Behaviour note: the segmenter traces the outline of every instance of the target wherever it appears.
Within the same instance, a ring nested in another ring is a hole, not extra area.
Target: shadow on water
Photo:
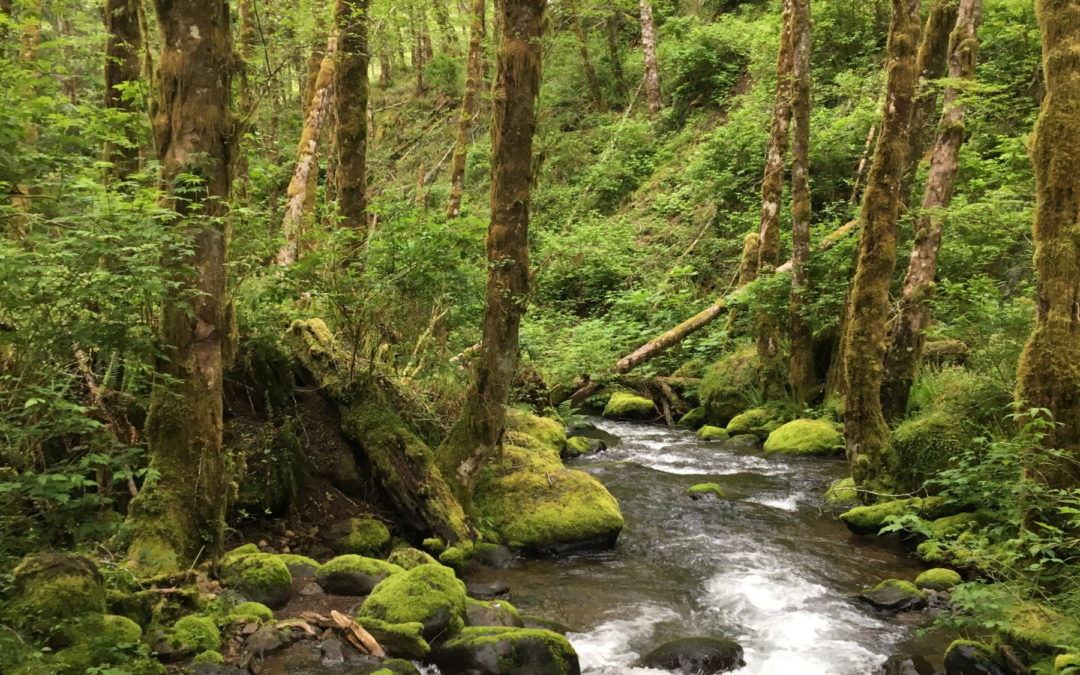
[[[831,481],[847,474],[842,459],[769,456],[728,443],[698,441],[692,432],[634,423],[589,420],[622,440],[618,445],[594,457],[571,462],[603,482],[619,501],[627,524],[614,551],[557,560],[532,560],[520,569],[480,572],[474,580],[502,579],[512,585],[513,601],[521,611],[553,618],[579,631],[570,635],[586,673],[597,675],[658,672],[632,668],[639,655],[667,640],[690,635],[723,634],[737,639],[745,648],[746,674],[852,675],[870,673],[889,655],[904,650],[916,631],[913,621],[881,616],[851,600],[862,589],[888,577],[911,579],[923,568],[892,542],[853,536],[823,505],[821,496]],[[715,501],[693,501],[681,494],[685,488],[700,482],[717,482],[728,498]]]

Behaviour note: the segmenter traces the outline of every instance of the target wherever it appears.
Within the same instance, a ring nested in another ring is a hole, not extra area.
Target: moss
[[[1055,657],[1053,665],[1053,675],[1074,675],[1080,671],[1080,654],[1074,653],[1060,654]]]
[[[719,498],[725,498],[725,493],[722,487],[715,483],[705,483],[694,485],[686,489],[683,493],[694,498],[712,497]]]
[[[560,634],[547,630],[510,627],[469,627],[443,645],[434,655],[436,663],[447,672],[496,672],[506,675],[568,675],[579,671],[577,654],[567,639]]]
[[[517,409],[507,409],[505,422],[506,426],[506,435],[505,442],[523,447],[534,447],[553,448],[561,453],[565,449],[566,439],[565,428],[561,423],[553,419],[539,416]]]
[[[262,604],[257,602],[244,602],[232,608],[230,612],[230,618],[236,619],[241,618],[257,622],[268,622],[274,619],[273,612],[269,608]]]
[[[279,608],[287,602],[291,594],[292,578],[287,565],[277,555],[261,553],[233,557],[226,560],[222,566],[221,580],[225,585],[233,588],[252,601],[259,602],[272,608]]]
[[[858,494],[853,477],[848,477],[836,481],[830,485],[824,496],[825,502],[829,504],[842,504],[854,502],[858,500]]]
[[[953,570],[944,568],[933,568],[918,575],[914,583],[917,588],[927,588],[937,591],[941,591],[950,589],[961,583],[961,576]]]
[[[889,589],[896,589],[908,595],[925,599],[925,594],[911,582],[898,579],[885,579],[874,587],[872,591],[879,591]]]
[[[387,562],[398,566],[404,569],[410,569],[422,564],[436,563],[438,561],[426,552],[413,548],[406,547],[394,550],[387,559]]]
[[[840,515],[840,519],[846,524],[851,531],[857,534],[876,534],[885,524],[886,519],[893,516],[899,516],[909,513],[917,512],[923,503],[921,498],[910,498],[908,499],[895,500],[869,505],[856,507]]]
[[[656,409],[652,400],[630,392],[621,391],[613,393],[604,408],[602,415],[606,418],[636,420],[648,420],[656,418]]]
[[[278,559],[282,561],[289,570],[292,578],[308,578],[314,575],[320,566],[320,563],[309,557],[296,554],[277,554]]]
[[[342,554],[353,554],[367,556],[378,556],[386,550],[390,543],[390,532],[386,525],[380,521],[370,518],[352,518],[337,529],[337,535],[333,543],[338,552]]]
[[[356,619],[390,655],[410,659],[423,659],[432,649],[423,636],[424,625],[419,622],[392,623],[368,616],[361,616]]]
[[[227,552],[223,556],[223,560],[227,560],[242,557],[248,555],[262,553],[258,546],[252,543],[248,543],[242,545]]]
[[[756,436],[761,440],[765,440],[771,432],[780,427],[781,422],[776,419],[776,415],[773,411],[763,408],[756,408],[737,415],[729,421],[726,430],[730,436],[751,434]]]
[[[581,455],[590,454],[593,447],[588,438],[577,436],[566,439],[566,454],[572,457],[576,457]]]
[[[434,555],[438,555],[445,551],[447,546],[446,542],[442,539],[437,537],[433,537],[429,538],[425,538],[422,542],[422,545],[425,550]]]
[[[704,407],[698,407],[690,410],[678,420],[678,426],[694,429],[698,429],[706,424],[706,411]]]
[[[764,451],[795,455],[834,454],[843,449],[844,443],[842,435],[833,423],[823,420],[797,419],[783,425],[770,433],[764,444]]]
[[[502,600],[486,601],[477,600],[472,598],[466,598],[466,621],[468,626],[506,626],[523,627],[523,622],[520,612],[510,603]]]
[[[730,436],[726,429],[714,426],[706,425],[699,428],[696,434],[697,438],[704,440],[727,440]]]
[[[45,553],[24,558],[13,571],[15,588],[14,598],[5,613],[7,621],[16,628],[24,628],[34,633],[45,634],[64,621],[79,616],[89,614],[102,615],[106,610],[104,579],[96,565],[89,558],[61,553]]]
[[[367,593],[386,578],[405,571],[401,567],[382,560],[351,554],[336,557],[321,566],[316,574],[317,583],[329,593],[345,595],[363,595]]]
[[[206,650],[196,655],[192,660],[192,664],[212,664],[223,665],[225,662],[224,658],[220,652],[213,650]]]
[[[390,659],[383,662],[381,667],[377,670],[371,672],[370,675],[420,675],[420,672],[411,662],[400,659]]]
[[[898,490],[917,490],[929,479],[950,466],[950,461],[970,447],[976,432],[962,418],[941,409],[904,421],[891,432],[890,439],[891,453],[889,467],[890,475]]]
[[[475,549],[472,541],[463,542],[448,548],[438,556],[438,561],[443,564],[458,569],[463,569],[472,559],[475,553]]]
[[[221,635],[213,620],[209,617],[196,615],[189,615],[180,619],[170,630],[168,634],[168,641],[174,648],[186,652],[191,653],[207,650],[219,650],[222,644]]]
[[[929,524],[929,528],[931,536],[936,539],[943,539],[954,537],[962,532],[973,528],[979,524],[982,520],[982,515],[973,513],[961,513],[952,516],[948,516],[936,519]]]
[[[70,646],[58,652],[55,658],[42,663],[43,672],[67,675],[82,675],[94,668],[133,675],[156,675],[164,672],[164,668],[154,660],[141,655],[139,650],[142,633],[141,627],[126,617],[113,615],[87,615],[64,626],[61,630],[64,639],[70,641]]]
[[[1051,653],[1062,650],[1063,645],[1075,644],[1076,637],[1080,634],[1080,627],[1076,620],[1052,608],[1034,603],[1017,603],[1005,609],[999,631],[1008,642],[1026,651],[1034,653]]]
[[[361,606],[359,614],[363,617],[371,617],[390,623],[405,623],[418,622],[423,624],[425,639],[454,633],[462,627],[465,610],[465,584],[458,579],[450,568],[436,564],[426,564],[388,577],[377,585]]]
[[[756,386],[759,363],[755,345],[746,345],[738,348],[722,358],[707,370],[701,384],[700,399],[705,410],[707,420],[711,425],[726,426],[730,420],[744,410],[746,405],[746,392],[751,391]]]

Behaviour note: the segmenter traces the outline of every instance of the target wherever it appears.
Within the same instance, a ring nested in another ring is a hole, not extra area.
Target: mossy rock
[[[978,513],[960,513],[955,515],[934,519],[929,523],[929,530],[932,537],[936,539],[943,539],[954,538],[961,533],[975,528],[984,522],[986,515]]]
[[[378,670],[371,671],[369,675],[420,675],[420,671],[409,661],[401,659],[390,659],[383,662]]]
[[[701,440],[727,440],[730,436],[727,430],[723,428],[709,425],[706,425],[699,428],[696,433],[697,438]]]
[[[169,631],[167,639],[170,645],[179,652],[192,654],[208,650],[220,650],[222,643],[221,634],[212,618],[198,615],[190,615],[180,619]]]
[[[756,347],[751,344],[742,346],[721,358],[717,363],[707,369],[701,384],[700,399],[705,410],[708,423],[717,426],[726,426],[730,420],[743,411],[746,406],[746,392],[751,390],[756,386],[759,372],[759,362]]]
[[[223,560],[228,560],[254,554],[258,554],[262,552],[255,543],[247,543],[233,549],[225,553],[222,557]]]
[[[764,444],[764,451],[792,455],[824,455],[835,454],[843,448],[845,439],[833,423],[824,420],[798,419],[782,425],[769,434]]]
[[[736,436],[750,434],[763,441],[775,430],[781,426],[782,422],[777,419],[774,412],[765,408],[755,408],[744,412],[731,419],[726,428],[729,436]]]
[[[954,640],[947,649],[944,660],[944,664],[946,673],[984,673],[990,675],[1006,675],[1007,671],[993,649],[984,643],[967,640]]]
[[[340,554],[352,554],[372,557],[381,555],[388,549],[391,539],[390,531],[385,524],[378,520],[371,518],[352,518],[345,521],[338,523],[331,527],[330,532],[335,550]]]
[[[824,496],[825,502],[829,504],[846,504],[858,501],[858,492],[855,483],[854,478],[848,477],[836,481],[830,485]]]
[[[94,668],[99,668],[106,672],[120,672],[132,675],[157,675],[165,672],[164,667],[155,660],[142,655],[139,649],[143,631],[140,626],[125,616],[107,615],[86,615],[65,625],[61,632],[63,639],[69,641],[70,645],[56,653],[54,658],[45,660],[43,672],[67,675],[82,675]]]
[[[926,595],[910,582],[898,579],[886,579],[872,589],[865,591],[859,595],[859,599],[881,610],[897,612],[925,607],[927,600]]]
[[[329,594],[353,596],[367,595],[381,582],[392,575],[404,572],[403,568],[385,561],[353,554],[349,554],[335,557],[321,566],[316,574],[316,582]]]
[[[683,493],[694,500],[709,500],[722,499],[726,496],[722,487],[716,483],[704,483],[697,484],[687,488]]]
[[[652,400],[631,392],[620,391],[612,394],[604,408],[602,415],[606,418],[628,420],[648,420],[655,419],[657,415],[656,409]]]
[[[458,570],[464,569],[471,561],[475,553],[475,547],[472,541],[464,541],[449,547],[438,556],[438,561],[443,564]]]
[[[521,615],[515,607],[508,602],[503,600],[482,601],[471,598],[466,598],[466,625],[474,627],[481,626],[501,626],[520,627],[524,626]]]
[[[85,557],[63,553],[43,553],[24,558],[14,569],[14,596],[5,614],[7,620],[14,628],[25,629],[43,636],[65,621],[87,614],[103,615],[106,610],[106,595],[103,577],[94,562]]]
[[[506,442],[523,447],[530,447],[553,448],[561,454],[564,450],[567,438],[563,424],[551,418],[534,415],[526,411],[512,408],[506,411]]]
[[[925,571],[917,576],[914,583],[917,588],[925,588],[937,591],[944,591],[953,588],[961,583],[962,579],[959,573],[953,570],[945,568],[935,568]]]
[[[446,542],[442,539],[438,537],[430,537],[423,539],[422,544],[423,549],[433,555],[439,555],[448,548]]]
[[[362,605],[359,612],[360,617],[371,617],[391,624],[417,622],[423,624],[423,636],[429,643],[438,638],[444,638],[457,632],[464,624],[466,591],[464,583],[457,579],[452,569],[438,564],[424,564],[388,577],[376,585]]]
[[[608,447],[602,440],[580,436],[573,436],[566,439],[566,447],[563,456],[567,458],[574,458],[603,451]]]
[[[480,474],[475,491],[474,502],[482,522],[488,523],[493,534],[502,542],[512,547],[543,553],[611,547],[621,531],[623,520],[617,501],[597,480],[584,472],[566,469],[559,458],[560,447],[553,433],[536,435],[530,432],[538,426],[535,417],[519,412],[508,416],[507,443],[500,459],[486,465]]]
[[[580,667],[577,654],[564,636],[547,630],[509,627],[469,627],[431,653],[431,660],[445,673],[470,673],[474,675],[580,675]]]
[[[640,663],[644,667],[684,673],[721,673],[736,670],[746,665],[743,659],[743,648],[735,641],[724,637],[703,636],[677,639],[665,643],[645,654]]]
[[[377,642],[392,656],[410,660],[423,659],[432,649],[423,636],[424,625],[419,622],[391,623],[369,616],[358,616],[356,621],[374,637]]]
[[[213,650],[206,650],[196,655],[192,660],[191,664],[207,664],[224,665],[225,661],[223,656],[220,652]]]
[[[292,577],[285,562],[273,554],[259,553],[226,558],[222,567],[221,579],[224,584],[240,593],[250,601],[258,602],[273,609],[278,609],[287,603],[291,594],[292,584]]]
[[[678,421],[678,426],[696,430],[705,425],[707,421],[706,411],[704,407],[698,407],[690,410],[681,417]]]
[[[257,602],[245,602],[237,605],[231,609],[229,614],[231,619],[243,619],[256,622],[268,622],[274,620],[274,616],[272,610],[267,606]]]
[[[306,556],[295,554],[278,554],[277,557],[285,564],[294,580],[299,579],[309,579],[314,577],[320,565],[316,560]]]
[[[421,550],[409,547],[396,549],[387,557],[387,562],[398,566],[407,570],[422,564],[438,563],[438,561],[431,555]]]
[[[852,532],[858,534],[877,534],[885,524],[886,519],[895,516],[901,516],[908,513],[916,513],[922,506],[922,498],[909,498],[882,502],[875,504],[856,507],[838,516]]]

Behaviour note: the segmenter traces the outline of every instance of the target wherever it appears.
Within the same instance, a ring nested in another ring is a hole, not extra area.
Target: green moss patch
[[[187,653],[195,653],[208,650],[219,650],[222,644],[221,635],[214,621],[209,617],[197,615],[190,615],[180,619],[170,630],[168,634],[168,641],[173,648],[179,651]]]
[[[918,512],[922,504],[922,498],[909,498],[856,507],[838,516],[851,531],[857,534],[877,534],[885,524],[886,519],[895,516]]]
[[[763,408],[756,408],[737,415],[729,421],[726,430],[730,436],[747,435],[754,435],[760,440],[764,440],[775,430],[781,426],[782,422],[777,419],[773,411]]]
[[[843,436],[833,423],[823,420],[797,419],[782,425],[769,434],[764,444],[764,451],[793,455],[822,455],[835,454],[843,449],[844,443]]]
[[[342,595],[367,595],[381,582],[389,576],[403,572],[403,568],[385,561],[353,554],[349,554],[335,557],[321,566],[316,574],[316,582],[328,593]]]
[[[404,569],[410,569],[422,564],[436,563],[438,561],[429,554],[423,551],[413,548],[405,547],[396,549],[387,557],[387,562],[398,566]]]
[[[746,406],[746,392],[756,387],[759,365],[756,347],[751,344],[741,346],[721,359],[711,367],[707,369],[700,388],[700,400],[705,410],[708,423],[717,426],[726,426],[730,420],[743,411]]]
[[[730,436],[727,430],[723,428],[709,425],[701,426],[696,433],[697,438],[703,440],[727,440]]]
[[[423,637],[424,626],[419,622],[397,623],[391,623],[369,616],[361,616],[356,619],[391,656],[407,659],[423,659],[431,650],[429,643]]]
[[[376,585],[362,605],[359,613],[360,617],[370,617],[392,624],[417,622],[422,624],[424,638],[428,641],[454,634],[462,627],[465,613],[465,585],[455,575],[452,569],[438,564],[424,564],[388,577]]]
[[[934,568],[925,571],[917,576],[914,583],[916,587],[940,591],[948,590],[960,584],[962,580],[960,574],[953,570],[944,568]]]
[[[651,420],[657,416],[656,408],[652,400],[630,392],[622,392],[613,393],[604,408],[602,415],[606,418],[632,420]]]
[[[677,424],[679,426],[691,429],[698,429],[707,423],[706,412],[705,407],[698,407],[690,410],[679,419]]]
[[[854,478],[848,477],[836,481],[829,487],[824,496],[825,502],[829,504],[844,504],[858,501],[858,492],[855,483]]]
[[[468,672],[477,675],[575,675],[580,672],[577,654],[565,637],[552,631],[509,627],[469,627],[432,653],[432,659],[443,672]]]
[[[64,621],[88,614],[102,615],[106,610],[104,580],[95,563],[84,557],[61,553],[45,553],[24,558],[14,569],[15,595],[3,616],[15,628],[22,628],[38,634],[45,634]]]
[[[690,496],[693,499],[718,499],[726,496],[722,487],[716,483],[704,483],[694,485],[686,489],[683,494]]]
[[[241,619],[258,622],[268,622],[274,619],[273,613],[269,607],[257,602],[245,602],[233,607],[230,611],[230,617],[234,620]]]
[[[341,554],[353,554],[367,556],[377,556],[382,554],[389,546],[391,538],[389,530],[385,524],[372,518],[353,518],[331,527],[334,548]]]
[[[286,604],[291,594],[292,578],[286,563],[277,556],[272,554],[259,553],[226,558],[222,567],[221,580],[225,585],[234,589],[251,601],[260,603],[274,609],[280,608]]]

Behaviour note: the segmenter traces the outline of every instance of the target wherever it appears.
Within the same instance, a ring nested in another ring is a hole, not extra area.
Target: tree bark
[[[532,180],[532,143],[536,125],[535,108],[541,81],[541,38],[546,0],[498,0],[497,7],[503,18],[503,32],[498,54],[498,67],[493,96],[491,217],[487,240],[488,278],[481,350],[476,364],[474,381],[462,412],[437,453],[441,470],[468,514],[472,512],[472,493],[479,469],[499,451],[504,430],[504,411],[517,362],[519,325],[526,306],[529,285],[528,228],[529,202]]]
[[[362,248],[367,232],[368,221],[366,209],[366,150],[368,86],[367,0],[335,0],[334,18],[339,37],[337,62],[335,66],[334,90],[336,127],[334,140],[337,155],[336,174],[336,194],[340,226],[351,230],[355,235],[357,248]]]
[[[762,203],[759,229],[758,274],[770,277],[780,261],[780,213],[786,160],[790,138],[793,54],[792,32],[793,0],[783,0],[783,19],[777,63],[777,77],[772,120],[766,158],[764,176],[761,187]],[[780,326],[776,318],[766,311],[756,317],[755,338],[759,360],[762,368],[761,381],[766,395],[775,396],[781,393],[783,381],[783,371],[780,355]]]
[[[222,446],[222,377],[229,338],[226,311],[226,201],[229,194],[232,126],[230,111],[231,74],[235,68],[228,3],[223,0],[190,0],[184,3],[155,0],[161,44],[165,46],[159,65],[159,94],[152,116],[167,205],[177,214],[171,224],[191,240],[183,249],[165,253],[177,286],[163,306],[160,339],[171,351],[157,366],[166,377],[153,390],[146,429],[152,468],[157,474],[130,505],[134,539],[129,551],[130,561],[143,572],[176,572],[194,561],[218,555],[223,541],[225,511],[230,477]],[[203,181],[199,190],[191,189],[192,175]]]
[[[792,69],[792,203],[791,208],[793,249],[789,328],[790,332],[790,349],[788,382],[796,401],[803,404],[809,401],[815,387],[815,374],[811,326],[804,313],[809,291],[808,265],[810,253],[811,198],[809,176],[811,81],[810,69],[811,47],[811,17],[810,0],[793,0],[792,39],[793,62]]]
[[[744,237],[743,248],[740,259],[736,288],[740,289],[756,280],[758,275],[758,270],[760,239],[758,232],[751,232]],[[737,316],[737,311],[731,311],[726,322],[726,332],[730,335],[733,331]]]
[[[622,20],[620,12],[616,9],[611,12],[605,22],[605,27],[609,56],[615,81],[615,85],[620,96],[624,95],[627,90],[626,80],[622,62],[622,57],[618,42],[618,33]]]
[[[888,446],[888,429],[882,413],[880,394],[885,347],[889,284],[895,265],[900,182],[910,148],[910,125],[918,74],[916,67],[916,46],[919,28],[919,0],[892,0],[893,11],[888,40],[888,79],[884,117],[860,212],[862,227],[845,339],[844,364],[847,389],[844,418],[846,448],[853,476],[859,485],[874,488],[882,480]]]
[[[287,191],[285,208],[281,230],[285,239],[275,259],[278,265],[290,265],[298,260],[306,222],[312,218],[313,197],[318,169],[318,146],[322,128],[329,111],[335,67],[336,38],[331,38],[328,43],[314,87],[297,151],[297,161]]]
[[[644,54],[644,72],[645,88],[650,114],[655,116],[660,110],[662,106],[656,51],[656,43],[651,0],[639,0],[642,42]]]
[[[1080,64],[1075,55],[1080,39],[1080,5],[1059,0],[1036,0],[1036,10],[1043,38],[1042,61],[1046,92],[1032,138],[1032,159],[1036,180],[1036,207],[1033,231],[1035,247],[1034,261],[1037,281],[1035,327],[1022,353],[1018,369],[1018,397],[1026,408],[1042,408],[1051,412],[1055,425],[1039,445],[1028,452],[1028,476],[1050,488],[1074,489],[1080,485],[1080,374],[1080,194],[1080,141],[1076,134],[1080,101]],[[1062,450],[1063,456],[1048,456],[1042,448]]]
[[[135,113],[137,109],[131,91],[125,93],[123,89],[140,80],[143,39],[140,20],[141,0],[105,0],[105,20],[106,38],[104,75],[105,85],[105,107],[129,114]],[[123,143],[106,143],[105,160],[113,164],[111,174],[121,180],[138,170],[140,155],[139,141],[130,123],[124,126],[130,131]]]
[[[486,0],[472,0],[472,23],[470,29],[470,39],[467,60],[467,76],[460,114],[451,171],[451,187],[446,214],[448,219],[456,218],[460,213],[461,204],[464,188],[464,178],[468,153],[472,142],[471,135],[473,120],[476,114],[478,97],[483,80],[484,67],[483,56],[483,42],[485,35],[485,10]]]
[[[570,14],[571,27],[578,41],[582,67],[586,76],[586,80],[591,96],[594,105],[598,111],[603,112],[607,110],[607,106],[602,91],[601,85],[589,53],[587,39],[581,21],[576,2],[569,2],[566,9]]]
[[[886,359],[884,380],[881,388],[883,410],[887,420],[900,419],[906,412],[910,390],[921,360],[925,340],[924,333],[930,318],[930,304],[935,291],[934,281],[942,238],[942,211],[951,201],[958,169],[958,155],[964,139],[965,129],[966,105],[961,99],[963,82],[970,82],[975,74],[978,45],[977,29],[981,18],[982,0],[961,0],[956,26],[951,38],[948,75],[950,84],[945,90],[943,108],[920,213],[915,226],[915,238],[910,258],[898,315],[893,322],[892,340]]]

